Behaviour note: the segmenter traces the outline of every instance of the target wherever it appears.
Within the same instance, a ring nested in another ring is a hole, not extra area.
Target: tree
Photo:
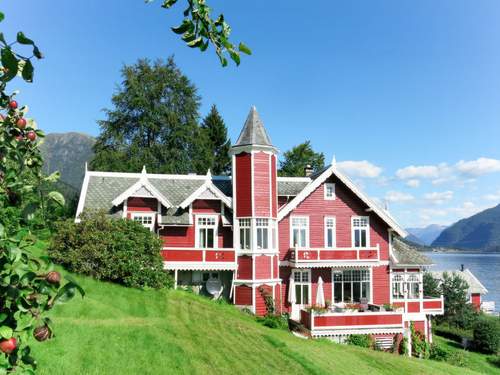
[[[439,280],[434,277],[433,276],[430,272],[425,272],[423,276],[423,291],[425,296],[432,297],[440,297],[441,295],[441,289],[439,284]]]
[[[99,122],[101,133],[94,146],[95,156],[91,163],[91,169],[126,172],[139,172],[144,164],[148,171],[154,173],[186,173],[191,172],[206,173],[211,160],[210,151],[207,147],[207,140],[198,125],[200,100],[195,87],[176,65],[171,56],[166,62],[159,60],[153,63],[146,59],[141,59],[136,64],[122,68],[123,82],[112,98],[114,108],[106,111],[107,119]]]
[[[209,141],[209,148],[211,151],[213,158],[211,168],[213,174],[217,175],[228,174],[231,167],[231,159],[229,155],[231,144],[230,140],[228,139],[226,126],[215,105],[213,105],[208,115],[204,118],[201,126]]]
[[[472,325],[477,318],[477,314],[467,298],[468,284],[459,274],[455,273],[450,274],[445,272],[440,286],[442,294],[444,298],[444,316],[439,318],[440,321],[443,320],[454,326],[465,329],[470,329]]]
[[[211,17],[211,9],[208,5],[205,0],[187,0],[187,7],[183,13],[185,18],[180,26],[171,28],[173,32],[182,36],[182,40],[191,48],[198,48],[201,52],[206,51],[210,43],[215,49],[215,51],[220,60],[222,66],[227,66],[227,54],[238,66],[240,63],[240,52],[250,55],[251,51],[246,45],[240,42],[237,48],[229,39],[231,28],[226,22],[223,14],[221,14],[215,19]],[[163,0],[162,7],[168,9],[177,3],[178,0]],[[151,2],[154,0],[145,0]]]
[[[40,199],[41,185],[56,180],[58,175],[44,176],[41,170],[42,160],[37,139],[43,137],[44,133],[36,127],[35,122],[26,118],[27,106],[20,106],[15,99],[15,93],[7,94],[7,84],[19,74],[27,82],[32,82],[34,69],[31,58],[41,59],[42,55],[35,43],[19,31],[15,42],[7,43],[4,38],[4,34],[0,33],[0,54],[1,58],[0,77],[0,155],[0,280],[0,299],[1,303],[0,322],[0,373],[10,373],[15,372],[32,373],[36,367],[36,360],[31,354],[30,344],[33,338],[41,342],[52,336],[51,322],[46,313],[58,302],[70,299],[78,290],[83,296],[83,290],[72,280],[62,285],[61,275],[52,269],[52,265],[45,259],[34,256],[28,248],[37,240],[27,229],[27,223],[36,211],[45,211],[44,201]],[[16,52],[12,47],[17,44],[24,45],[32,50],[33,57],[26,57]],[[48,192],[47,198],[63,204],[62,194],[55,192]],[[4,18],[4,14],[0,12],[0,23]],[[17,215],[22,209],[22,215]]]
[[[316,172],[324,168],[324,154],[315,152],[311,145],[309,140],[294,147],[290,150],[284,153],[284,160],[280,161],[279,176],[297,176],[295,177],[304,176],[304,170],[307,165],[310,165],[315,172]]]

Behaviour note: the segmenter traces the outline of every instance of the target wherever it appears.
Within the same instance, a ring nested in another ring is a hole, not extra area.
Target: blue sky
[[[204,54],[187,48],[169,28],[181,22],[182,3],[168,11],[160,8],[160,0],[147,5],[141,0],[18,0],[0,3],[7,19],[3,22],[3,32],[10,41],[20,29],[38,42],[46,58],[36,63],[35,84],[15,83],[21,91],[19,101],[30,105],[30,114],[46,132],[78,131],[98,135],[96,120],[103,118],[102,109],[110,105],[110,98],[120,78],[119,69],[141,57],[164,58],[173,54],[180,68],[196,85],[202,98],[202,116],[215,102],[226,121],[232,140],[236,138],[251,105],[256,105],[276,146],[284,150],[307,139],[330,160],[334,154],[342,167],[371,195],[381,202],[388,201],[390,212],[406,226],[419,226],[431,223],[448,224],[500,202],[500,2],[479,0],[403,1],[230,1],[210,0],[215,12],[223,11],[232,27],[235,41],[242,40],[252,48],[254,55],[244,58],[240,67],[221,68],[212,50]]]

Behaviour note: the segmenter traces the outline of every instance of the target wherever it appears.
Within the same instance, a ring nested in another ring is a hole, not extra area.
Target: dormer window
[[[199,248],[214,248],[216,243],[217,233],[217,216],[197,216],[197,244]]]
[[[327,200],[334,200],[335,198],[335,184],[333,183],[325,183],[324,192],[324,198]]]
[[[133,220],[139,223],[145,227],[152,231],[154,230],[154,223],[155,225],[154,216],[156,215],[152,214],[138,213],[136,214],[132,214],[132,220]]]

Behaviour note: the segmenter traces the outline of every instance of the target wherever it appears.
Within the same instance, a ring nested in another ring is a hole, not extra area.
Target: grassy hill
[[[284,331],[269,329],[255,322],[253,318],[238,311],[231,305],[222,304],[182,291],[141,291],[98,281],[85,277],[76,277],[88,294],[84,300],[77,298],[69,303],[56,306],[52,312],[57,336],[48,342],[34,344],[34,350],[39,362],[40,374],[168,374],[172,373],[263,374],[373,374],[466,374],[472,371],[438,362],[414,359],[343,345],[333,344],[325,340],[304,340]]]

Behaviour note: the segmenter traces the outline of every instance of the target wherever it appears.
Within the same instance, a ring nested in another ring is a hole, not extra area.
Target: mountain
[[[407,239],[415,243],[428,246],[437,238],[446,227],[446,226],[439,225],[435,224],[431,224],[423,228],[407,228],[409,235]]]
[[[432,244],[433,247],[452,247],[462,249],[488,251],[495,251],[500,252],[500,204],[495,207],[487,209],[466,219],[461,220],[444,230]]]
[[[96,140],[93,137],[85,134],[72,132],[66,133],[51,133],[47,134],[40,146],[41,153],[44,159],[44,165],[43,169],[45,173],[51,173],[58,170],[61,174],[60,181],[79,192],[85,171],[85,162],[90,161],[93,155],[92,148]]]

